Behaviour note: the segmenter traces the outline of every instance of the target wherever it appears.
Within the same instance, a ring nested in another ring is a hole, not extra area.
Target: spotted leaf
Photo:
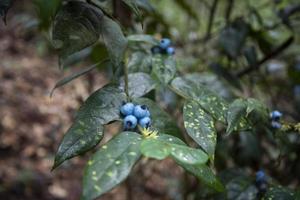
[[[299,199],[299,195],[296,195],[292,190],[285,188],[281,186],[273,186],[269,188],[266,193],[262,199],[263,200],[295,200]]]
[[[116,136],[107,143],[100,148],[91,158],[88,162],[85,171],[83,181],[83,187],[82,200],[91,200],[102,195],[126,179],[132,168],[139,158],[140,156],[140,148],[141,136],[134,132],[122,132]]]
[[[172,56],[163,56],[158,54],[152,57],[152,72],[153,74],[161,83],[166,84],[170,82],[174,77],[176,73],[176,62]]]
[[[119,114],[119,110],[122,103],[126,98],[124,93],[114,85],[108,85],[93,93],[85,102],[79,110],[74,122],[65,135],[59,147],[55,157],[55,161],[53,169],[60,165],[64,161],[80,154],[84,153],[92,148],[102,140],[103,134],[103,125],[120,118]]]
[[[212,117],[204,111],[200,105],[200,104],[195,101],[189,101],[185,103],[183,110],[184,125],[186,130],[187,130],[188,135],[198,144],[209,154],[209,156],[213,158],[215,150],[217,134],[214,125],[214,121]]]
[[[155,88],[155,83],[152,79],[148,74],[139,72],[140,73],[137,73],[129,74],[128,79],[129,96],[132,97],[137,98],[142,96],[148,93]],[[124,91],[124,79],[123,77],[120,81],[120,89],[121,87]]]
[[[69,1],[68,3],[64,4],[55,17],[52,30],[52,42],[55,48],[59,50],[61,68],[63,66],[63,62],[71,55],[91,45],[97,41],[100,35],[101,20],[102,22],[104,15],[101,10],[85,2],[73,1]]]
[[[190,164],[203,164],[207,162],[208,158],[208,157],[202,150],[189,147],[184,143],[177,138],[175,137],[169,136],[165,137],[159,136],[158,138],[154,139],[149,139],[147,138],[142,141],[141,146],[141,151],[144,156],[153,158],[161,160],[161,159],[165,159],[166,157],[170,157],[174,159],[183,163]]]
[[[193,100],[199,103],[200,106],[215,119],[224,123],[226,122],[226,116],[228,107],[228,103],[222,98],[215,93],[204,86],[194,74],[189,74],[183,77],[178,77],[173,80],[171,84],[172,87],[175,92],[184,98]]]
[[[228,124],[226,132],[229,134],[234,131],[241,130],[243,130],[249,128],[245,116],[246,118],[247,101],[246,101],[242,99],[238,99],[231,103],[228,109],[227,116],[227,122]]]

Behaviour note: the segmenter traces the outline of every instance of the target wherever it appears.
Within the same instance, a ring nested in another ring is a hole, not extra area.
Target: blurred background
[[[0,199],[11,200],[30,199],[61,200],[66,199],[75,200],[80,198],[83,167],[90,154],[70,160],[54,171],[51,171],[55,153],[64,133],[71,124],[77,109],[91,93],[108,82],[111,75],[111,69],[103,66],[63,87],[56,90],[50,99],[50,93],[56,82],[65,76],[106,58],[107,53],[101,42],[83,50],[68,60],[64,70],[59,69],[57,52],[53,49],[50,41],[51,21],[62,4],[61,0],[15,0],[6,17],[7,25],[0,21]],[[142,20],[135,16],[125,4],[118,0],[110,1],[92,0],[96,5],[105,6],[111,10],[111,14],[119,21],[126,35],[142,33],[153,35],[158,39],[165,37],[171,38],[176,48],[176,57],[179,73],[198,72],[203,74],[202,82],[229,100],[235,97],[253,97],[262,101],[272,109],[280,110],[287,122],[300,122],[300,0],[165,0],[137,1],[142,13]],[[290,132],[284,141],[276,142],[276,139],[268,137],[267,133],[253,133],[246,132],[228,137],[220,136],[216,154],[216,170],[220,171],[231,168],[239,168],[251,176],[258,169],[263,167],[267,173],[280,183],[293,189],[299,188],[300,166],[300,140],[299,133]],[[142,162],[135,169],[127,181],[99,199],[204,199],[197,192],[200,186],[194,178],[187,175],[170,160]],[[181,102],[172,91],[163,90],[156,98],[164,109],[177,117],[181,111]],[[130,64],[132,68],[145,65],[142,54],[132,52]],[[102,142],[109,140],[116,131],[116,126],[106,126],[107,134]],[[178,123],[182,126],[182,122],[179,117]]]

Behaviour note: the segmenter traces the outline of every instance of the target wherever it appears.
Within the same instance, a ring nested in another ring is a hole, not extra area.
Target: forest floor
[[[38,39],[31,33],[25,33],[14,23],[6,27],[0,23],[0,153],[0,199],[11,200],[76,200],[80,198],[81,190],[81,181],[84,167],[90,153],[67,162],[54,171],[51,171],[55,153],[64,133],[71,124],[75,113],[78,108],[91,92],[104,85],[108,81],[99,72],[78,79],[64,87],[56,90],[51,99],[49,94],[54,85],[64,74],[58,69],[57,56],[51,52],[43,55],[37,50],[44,44],[42,39]],[[106,195],[100,198],[104,200],[149,199],[174,199],[178,198],[180,187],[179,179],[182,178],[182,171],[169,160],[162,162],[150,161],[136,166],[133,173],[128,180]],[[106,129],[108,133],[104,141],[109,139],[114,131],[114,126]]]

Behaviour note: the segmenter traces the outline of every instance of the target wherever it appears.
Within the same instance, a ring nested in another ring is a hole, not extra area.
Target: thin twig
[[[212,27],[214,19],[216,9],[218,4],[218,0],[214,0],[213,3],[213,4],[210,11],[209,19],[207,28],[206,37],[205,35],[206,40],[210,38]]]
[[[240,78],[241,77],[247,74],[252,72],[253,71],[258,70],[261,65],[270,59],[275,57],[280,53],[285,50],[285,49],[291,45],[294,40],[294,36],[291,36],[282,44],[273,51],[267,55],[259,61],[258,62],[255,66],[250,66],[237,73],[237,75],[236,76]]]
[[[225,17],[227,26],[228,25],[230,21],[230,17],[233,9],[234,4],[234,0],[228,0],[227,7],[226,6],[226,10]]]

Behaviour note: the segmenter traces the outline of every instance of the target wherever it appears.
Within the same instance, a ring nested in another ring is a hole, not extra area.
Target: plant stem
[[[130,99],[129,94],[128,79],[128,69],[127,62],[125,62],[124,65],[124,76],[125,88],[125,92],[128,102],[130,100],[129,97]]]

